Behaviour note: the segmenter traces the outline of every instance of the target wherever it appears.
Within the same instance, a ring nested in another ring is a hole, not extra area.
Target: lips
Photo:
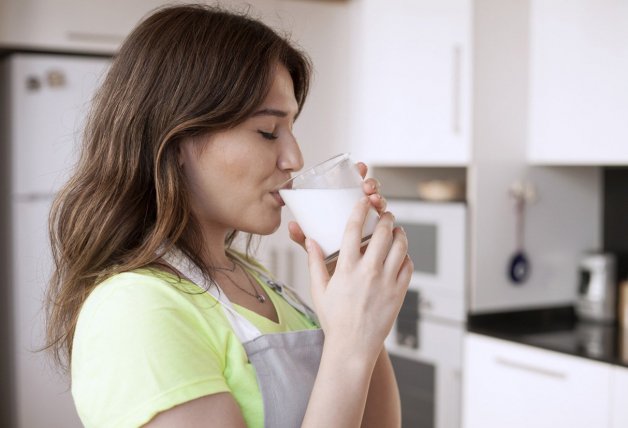
[[[273,196],[280,206],[285,206],[285,203],[281,197],[279,193],[279,190],[286,189],[291,189],[292,187],[293,182],[292,182],[289,177],[274,189],[277,189],[270,192],[272,196]]]
[[[278,191],[274,191],[270,192],[273,197],[278,203],[280,206],[284,206],[285,204]]]
[[[280,184],[277,188],[277,191],[281,189],[292,189],[293,181],[290,179],[288,179]]]

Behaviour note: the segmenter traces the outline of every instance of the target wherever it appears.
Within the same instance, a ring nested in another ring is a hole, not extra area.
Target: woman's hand
[[[335,272],[330,276],[325,265],[323,254],[319,246],[311,238],[306,240],[308,255],[312,296],[315,308],[326,337],[326,346],[345,348],[353,356],[361,356],[376,359],[399,311],[408,287],[413,269],[413,264],[407,254],[408,242],[404,231],[398,227],[394,227],[394,217],[388,211],[381,216],[366,250],[362,254],[361,247],[361,233],[371,202],[366,195],[355,207],[348,222],[343,239]]]
[[[363,190],[366,196],[368,197],[371,204],[376,210],[380,216],[384,213],[387,205],[385,198],[380,193],[381,184],[375,178],[369,178],[363,181]],[[305,242],[306,238],[300,226],[292,220],[288,225],[289,234],[291,239],[305,249]],[[367,165],[358,161],[357,166],[362,177],[365,178],[368,171]]]

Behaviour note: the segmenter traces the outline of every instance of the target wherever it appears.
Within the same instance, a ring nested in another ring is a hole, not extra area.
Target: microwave
[[[390,199],[386,208],[394,214],[396,225],[403,227],[408,238],[408,253],[415,265],[410,284],[410,290],[414,290],[420,296],[418,304],[421,316],[461,322],[466,321],[466,299],[465,295],[467,272],[467,208],[465,203],[458,202],[446,203],[412,200]]]

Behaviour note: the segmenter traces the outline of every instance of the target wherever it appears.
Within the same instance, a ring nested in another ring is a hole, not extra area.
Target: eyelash
[[[268,140],[275,140],[279,137],[271,132],[266,132],[259,130],[258,129],[258,133],[264,138]]]

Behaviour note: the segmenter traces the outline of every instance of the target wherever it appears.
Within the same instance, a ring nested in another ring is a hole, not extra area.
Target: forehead
[[[293,82],[288,70],[282,65],[278,65],[275,70],[273,80],[270,89],[263,102],[261,107],[264,109],[273,109],[285,111],[289,116],[294,117],[298,111],[298,104],[295,97]]]

